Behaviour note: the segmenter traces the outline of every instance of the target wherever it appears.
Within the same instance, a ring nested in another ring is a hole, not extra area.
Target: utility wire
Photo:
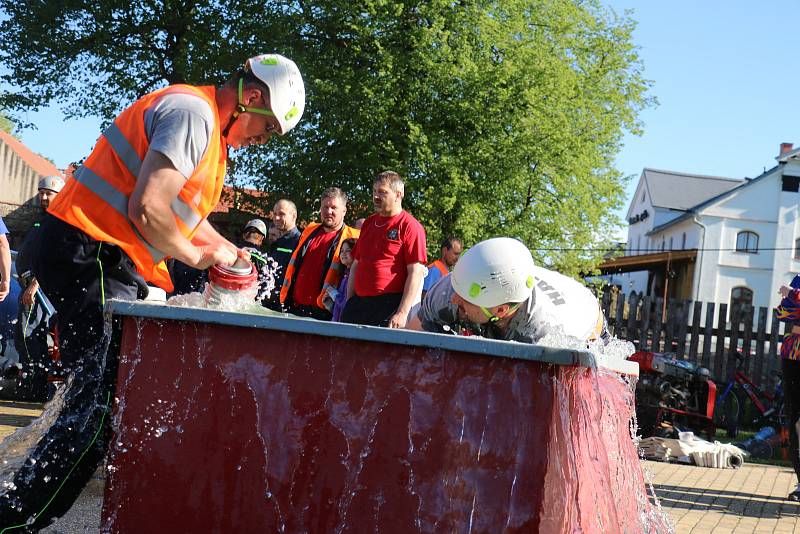
[[[690,249],[653,250],[643,249],[628,249],[623,247],[611,248],[575,248],[561,247],[559,248],[532,248],[529,250],[538,251],[574,251],[601,252],[605,251],[610,252],[642,252],[649,253],[680,252],[699,251],[703,252],[710,251],[736,251],[746,253],[756,253],[762,251],[795,251],[795,247],[783,247],[763,248],[753,251],[749,251],[732,248],[708,248],[698,249],[694,248]]]

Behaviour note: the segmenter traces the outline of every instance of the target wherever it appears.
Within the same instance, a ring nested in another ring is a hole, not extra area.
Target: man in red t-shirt
[[[284,308],[292,314],[326,320],[331,320],[333,303],[327,291],[328,287],[337,288],[345,270],[339,259],[339,249],[344,240],[353,237],[358,238],[359,231],[344,224],[343,221],[346,210],[347,197],[341,189],[332,186],[322,193],[320,201],[320,223],[310,223],[303,232],[288,264],[280,293],[280,301]]]
[[[427,260],[425,231],[420,223],[401,207],[404,194],[404,183],[400,175],[392,171],[385,171],[377,176],[373,184],[373,201],[376,213],[366,219],[361,230],[361,235],[352,254],[354,259],[348,281],[348,300],[342,314],[342,322],[399,328],[405,327],[409,311],[420,295]]]

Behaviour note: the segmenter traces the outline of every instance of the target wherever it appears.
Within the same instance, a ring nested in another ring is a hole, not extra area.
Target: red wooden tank
[[[619,374],[636,375],[636,364],[620,361],[614,370],[598,369],[591,353],[479,339],[347,325],[312,320],[116,302],[112,312],[125,316],[113,440],[103,514],[103,532],[188,532],[197,533],[326,532],[636,532],[661,530],[666,523],[651,507],[629,426],[633,405],[632,387]]]

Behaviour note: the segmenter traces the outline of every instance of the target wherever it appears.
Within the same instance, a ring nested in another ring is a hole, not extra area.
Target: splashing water
[[[270,297],[276,289],[276,274],[279,270],[279,266],[276,261],[269,257],[263,257],[264,261],[258,271],[258,282],[250,288],[239,290],[225,290],[214,286],[211,282],[207,282],[202,293],[196,292],[173,296],[167,300],[167,305],[176,306],[215,309],[226,311],[240,312],[264,315],[280,314],[264,307],[259,303]]]
[[[258,301],[262,301],[269,298],[273,293],[275,291],[280,289],[277,286],[277,274],[279,271],[280,267],[276,261],[270,257],[266,256],[263,264],[259,270],[258,281],[259,279],[259,285],[258,292],[255,298]]]
[[[575,447],[592,447],[595,455],[605,449],[609,467],[616,466],[610,472],[610,488],[596,488],[597,495],[623,488],[622,495],[636,495],[636,503],[617,503],[625,516],[637,517],[642,532],[674,534],[674,526],[662,508],[652,483],[653,476],[642,465],[639,459],[643,457],[639,444],[638,430],[635,411],[635,378],[609,371],[605,367],[614,367],[615,363],[626,360],[636,351],[633,343],[613,337],[606,343],[600,340],[588,343],[565,334],[556,327],[537,343],[559,349],[588,350],[594,355],[598,368],[592,380],[585,380],[586,370],[562,370],[562,375],[555,378],[557,395],[562,414],[570,413],[570,421],[560,421],[563,426],[573,428],[565,432],[572,443],[561,443],[554,446],[571,448],[566,457],[576,456]],[[591,411],[575,401],[576,390],[585,398],[596,396],[601,405],[599,426],[596,420],[580,420]],[[581,443],[581,435],[593,435],[605,445],[601,448],[592,446],[590,441]],[[633,505],[626,513],[623,507]],[[581,465],[575,465],[574,469],[580,471]],[[601,524],[600,518],[594,518]],[[576,519],[576,527],[580,522]]]
[[[45,405],[43,413],[28,425],[18,429],[4,440],[2,444],[0,459],[0,489],[12,489],[14,476],[28,456],[30,451],[41,439],[59,415],[63,406],[63,395],[69,385],[69,380],[66,387],[59,387],[51,401]]]
[[[557,365],[551,376],[554,410],[548,447],[558,452],[551,457],[547,475],[562,481],[545,480],[543,515],[539,531],[567,532],[576,531],[598,532],[624,524],[628,532],[673,532],[639,463],[633,393],[636,381],[602,368],[627,358],[635,351],[631,343],[613,338],[607,343],[591,343],[588,347],[598,362],[598,370]],[[243,383],[254,398],[270,397],[270,406],[290,401],[289,374],[272,377],[259,356],[224,365],[207,356],[196,326],[183,326],[186,343],[170,356],[186,360],[188,370],[175,377],[175,390],[182,393],[170,402],[155,399],[141,412],[148,414],[140,426],[126,428],[125,439],[114,444],[118,460],[146,449],[152,442],[184,439],[184,421],[205,403],[185,401],[202,395],[201,384],[191,370],[195,359],[199,367],[212,366],[224,375],[232,399]],[[339,505],[343,522],[362,489],[359,477],[373,459],[380,445],[374,440],[382,414],[391,398],[366,397],[360,410],[351,413],[347,373],[334,380],[335,366],[330,371],[331,390],[316,414],[329,413],[329,423],[346,438],[346,454],[339,460],[347,469],[347,485],[355,489],[344,493]],[[260,314],[275,314],[258,303],[275,291],[275,262],[262,266],[257,287],[224,295],[211,305],[200,292],[172,297],[166,304]],[[60,410],[60,391],[40,419],[11,436],[4,445],[0,465],[0,495],[13,481],[12,475],[27,456],[26,452],[38,442]],[[426,434],[428,414],[437,409],[426,402],[424,393],[408,394],[408,457],[414,457],[416,437]],[[286,409],[259,415],[258,433],[264,453],[280,459],[285,444],[272,442],[279,433],[268,426],[277,413],[289,418],[298,434],[306,427],[287,403]],[[128,377],[117,386],[120,398],[115,426],[119,429],[125,409],[125,389],[131,386],[138,364],[150,360],[141,353],[143,320],[137,319],[137,341],[133,352],[122,356],[129,360]],[[555,329],[538,343],[544,346],[586,351],[588,345]],[[390,362],[374,371],[377,377],[391,373],[393,380],[416,374],[418,362],[398,355],[405,368]],[[269,491],[265,494],[277,511],[279,530],[285,529],[283,500]],[[170,346],[170,336],[150,336],[146,342],[155,354]],[[351,437],[354,427],[368,429],[362,444]],[[603,502],[604,506],[575,506],[568,500],[574,496],[582,503]],[[603,471],[605,483],[597,483],[586,471]],[[423,489],[411,475],[408,483],[416,497]],[[634,502],[615,503],[615,495],[635,495]],[[481,431],[476,462],[480,461],[484,439]],[[437,361],[428,362],[435,376]],[[315,456],[322,453],[316,449],[304,452]],[[420,506],[434,501],[419,498]],[[115,472],[118,466],[110,465],[109,472]],[[265,478],[268,463],[264,461]],[[452,482],[465,483],[459,478]]]

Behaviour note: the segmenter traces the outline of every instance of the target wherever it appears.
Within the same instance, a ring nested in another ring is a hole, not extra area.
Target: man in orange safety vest
[[[164,260],[171,257],[199,270],[217,264],[232,265],[241,252],[211,226],[206,218],[219,201],[226,169],[228,149],[265,144],[273,134],[284,135],[298,124],[306,104],[303,78],[294,62],[275,53],[248,58],[243,68],[221,87],[174,85],[147,94],[125,109],[101,135],[92,152],[51,204],[32,252],[32,272],[58,311],[61,360],[71,377],[67,380],[60,415],[14,475],[13,483],[0,488],[0,531],[18,525],[37,530],[67,510],[104,457],[110,433],[108,412],[113,398],[120,330],[117,324],[104,324],[103,309],[107,298],[134,299],[147,297],[149,283],[170,292],[172,285]]]

